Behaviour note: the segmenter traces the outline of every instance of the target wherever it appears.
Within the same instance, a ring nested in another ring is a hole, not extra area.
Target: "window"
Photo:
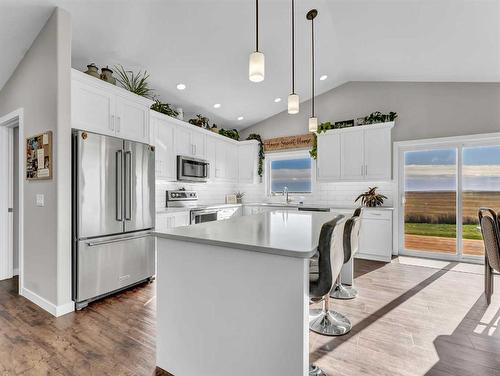
[[[269,191],[271,195],[281,195],[285,187],[287,188],[289,193],[302,194],[312,193],[312,161],[308,154],[304,153],[297,154],[297,153],[284,154],[277,154],[269,157],[269,161],[268,166],[269,170]]]

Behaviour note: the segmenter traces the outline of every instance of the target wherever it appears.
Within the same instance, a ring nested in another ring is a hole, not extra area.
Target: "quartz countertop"
[[[244,206],[260,206],[290,208],[328,208],[332,210],[338,209],[341,210],[354,210],[360,206],[340,205],[336,205],[317,203],[303,203],[305,204],[293,203],[293,202],[288,204],[277,202],[254,202],[252,203],[243,203]],[[394,208],[390,206],[380,206],[376,207],[363,207],[363,210],[394,210]]]
[[[240,207],[244,205],[240,204],[229,204],[221,203],[219,204],[206,204],[208,205],[200,204],[195,206],[189,207],[170,207],[158,208],[157,207],[156,212],[160,214],[163,213],[186,212],[188,212],[192,210],[217,209],[223,209],[225,208]]]
[[[331,220],[340,214],[333,212],[301,212],[282,210],[277,210],[248,216],[240,216],[221,221],[216,221],[181,227],[174,228],[164,232],[157,232],[153,234],[160,238],[207,244],[226,247],[299,258],[310,258],[316,251],[322,224]]]

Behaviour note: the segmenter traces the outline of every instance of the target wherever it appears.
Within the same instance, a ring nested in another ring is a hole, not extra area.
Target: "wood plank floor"
[[[482,291],[483,277],[481,273],[465,272],[453,262],[440,269],[399,263],[396,259],[389,264],[359,260],[355,261],[356,287],[360,293],[358,298],[350,301],[333,301],[334,308],[348,316],[354,325],[351,333],[342,337],[327,337],[311,334],[311,359],[325,370],[328,375],[435,375],[439,376],[464,375],[500,375],[500,282],[496,276],[496,292],[491,305],[487,308]],[[17,279],[0,281],[0,375],[155,375],[155,299],[154,284],[141,286],[91,305],[87,309],[55,319],[17,294]]]

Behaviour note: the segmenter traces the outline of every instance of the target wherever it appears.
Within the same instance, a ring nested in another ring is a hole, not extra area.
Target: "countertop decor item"
[[[113,75],[113,70],[112,70],[107,66],[103,68],[101,68],[101,72],[100,79],[114,85],[116,85],[116,79]]]
[[[357,202],[360,198],[361,200],[361,204],[364,206],[368,207],[372,207],[381,206],[387,197],[384,195],[378,193],[375,191],[379,188],[377,187],[369,187],[369,189],[367,192],[363,193],[356,198],[354,202]]]
[[[210,129],[211,131],[217,133],[217,134],[219,133],[219,129],[216,124],[213,124],[211,128]]]
[[[228,194],[225,196],[225,200],[226,204],[237,204],[237,195],[235,194]]]
[[[136,74],[132,71],[126,71],[122,65],[115,66],[118,77],[116,79],[120,84],[124,88],[129,91],[141,96],[148,98],[152,97],[153,90],[149,86],[148,81],[149,75],[146,71],[142,72],[140,71]]]
[[[152,110],[165,114],[172,117],[177,117],[179,113],[173,108],[172,108],[170,104],[161,102],[161,100],[157,97],[152,98],[155,102],[151,107]]]
[[[241,204],[244,196],[246,194],[243,192],[239,192],[239,191],[234,195],[236,196],[236,200],[238,204]]]
[[[306,16],[307,20],[311,20],[311,63],[312,71],[311,69],[312,76],[311,85],[312,85],[311,116],[308,123],[309,132],[316,132],[318,128],[318,119],[315,114],[315,57],[314,34],[314,19],[318,16],[318,11],[315,9],[311,9]]]
[[[83,72],[85,73],[96,78],[100,78],[100,75],[98,71],[99,70],[95,63],[89,63],[91,64],[87,65],[87,71]]]
[[[208,118],[201,115],[202,114],[197,114],[195,118],[190,119],[188,122],[193,125],[203,128],[208,128],[209,126],[209,120]]]
[[[258,170],[258,174],[262,179],[263,173],[263,162],[265,158],[264,148],[264,144],[262,140],[260,135],[255,133],[251,133],[247,138],[247,140],[257,140],[259,143],[259,151],[258,158],[259,156]]]
[[[228,137],[237,141],[239,141],[240,135],[239,137],[239,132],[235,129],[230,130],[220,129],[218,134]]]

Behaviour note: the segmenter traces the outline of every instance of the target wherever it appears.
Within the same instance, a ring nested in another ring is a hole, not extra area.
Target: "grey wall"
[[[320,121],[337,121],[357,118],[378,110],[382,112],[396,111],[399,115],[393,134],[394,141],[496,132],[500,132],[500,84],[494,83],[420,83],[398,82],[349,82],[316,98],[317,115]],[[290,116],[285,112],[276,115],[242,131],[242,140],[250,133],[259,133],[265,139],[275,137],[306,133],[310,108],[310,101],[301,104],[300,114]]]
[[[71,188],[70,171],[70,113],[69,102],[70,98],[71,34],[70,17],[68,13],[57,8],[46,23],[9,80],[0,93],[0,117],[20,108],[24,109],[24,132],[19,135],[23,140],[27,137],[50,130],[53,134],[53,149],[54,167],[53,180],[24,182],[24,211],[23,216],[24,238],[24,288],[55,305],[65,304],[71,302],[70,290],[71,286],[70,272],[71,242],[70,234],[71,202],[69,194]],[[35,205],[36,194],[43,194],[45,198],[45,207],[39,207]],[[66,287],[63,292],[61,286]]]

